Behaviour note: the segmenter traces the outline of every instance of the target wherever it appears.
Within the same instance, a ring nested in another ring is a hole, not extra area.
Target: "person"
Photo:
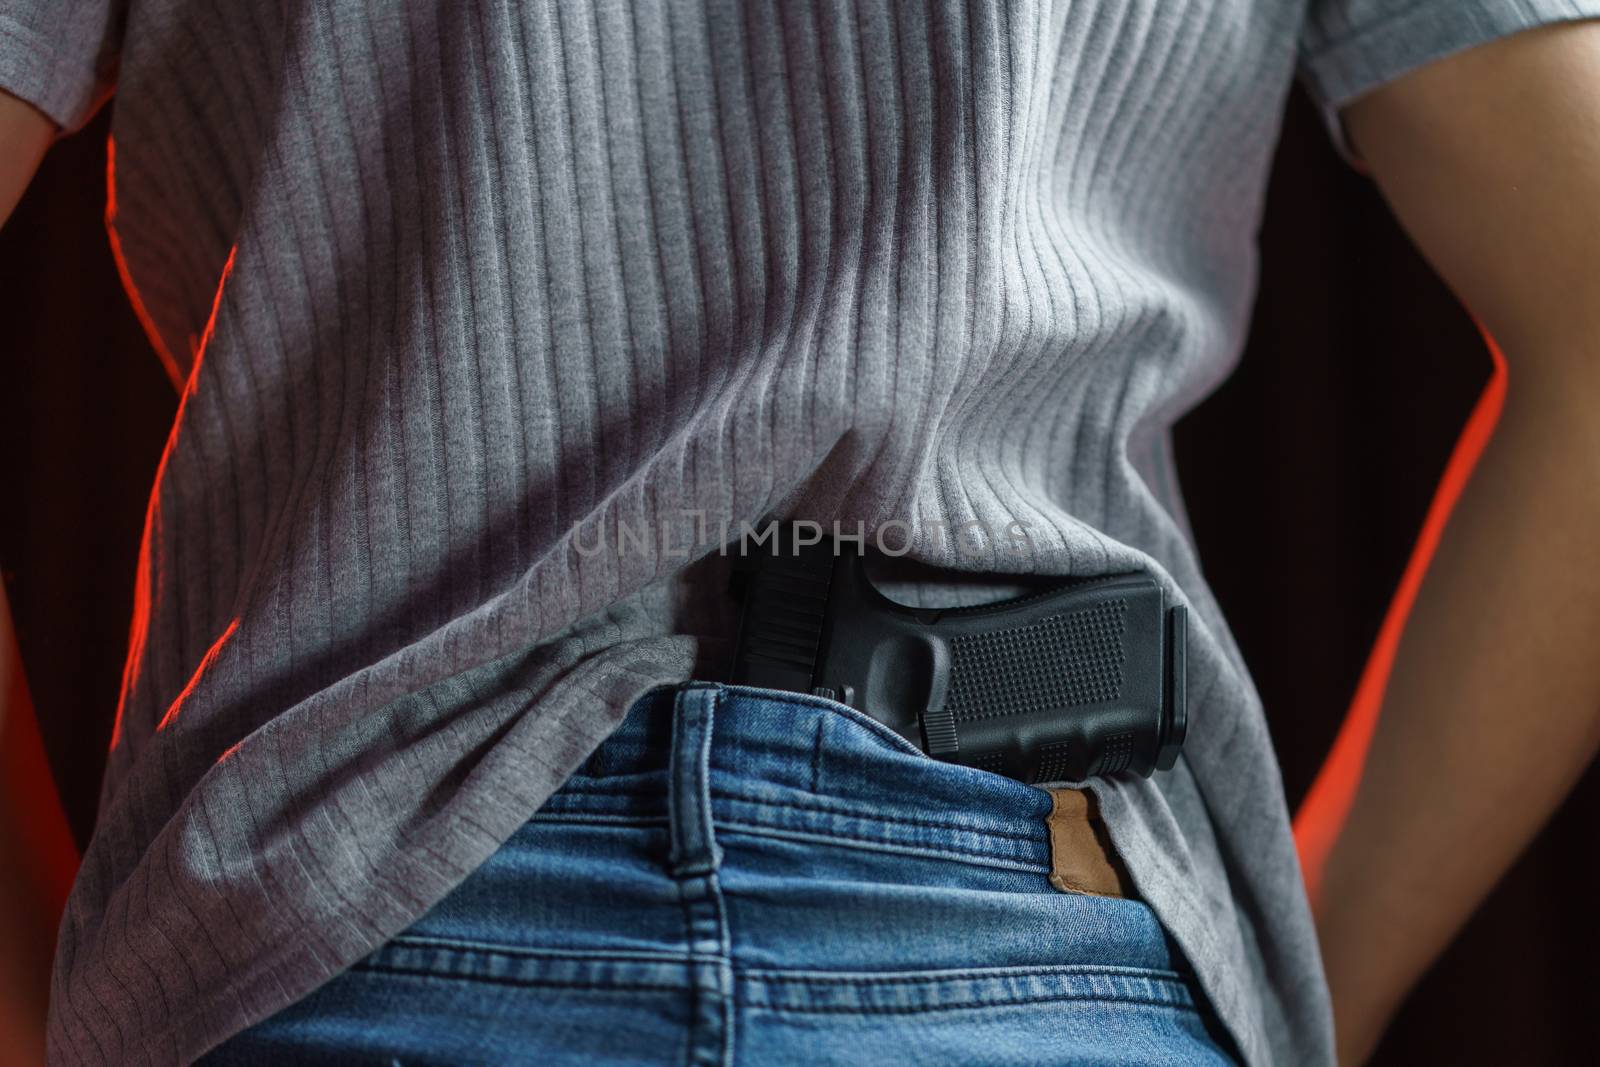
[[[47,1027],[51,1062],[749,1062],[1361,1063],[1402,997],[1590,761],[1600,736],[1600,580],[1581,564],[1600,524],[1596,434],[1600,141],[1600,4],[1589,0],[1187,0],[1181,3],[695,2],[203,5],[177,0],[0,1],[0,209],[8,213],[52,138],[80,128],[115,85],[108,219],[126,281],[181,400],[149,501],[127,663],[98,820],[59,929]],[[1450,521],[1404,634],[1358,790],[1323,857],[1312,915],[1259,702],[1196,561],[1171,463],[1167,427],[1223,377],[1240,348],[1253,289],[1255,228],[1285,93],[1298,73],[1350,161],[1368,169],[1419,246],[1505,351],[1511,381],[1499,424]],[[927,756],[837,700],[722,684],[737,623],[718,531],[769,512],[918,535],[880,577],[897,600],[932,605],[999,600],[1034,580],[1140,571],[1188,608],[1189,735],[1174,769],[1042,788]],[[1051,885],[1050,805],[1092,796],[1120,876],[1089,893]]]

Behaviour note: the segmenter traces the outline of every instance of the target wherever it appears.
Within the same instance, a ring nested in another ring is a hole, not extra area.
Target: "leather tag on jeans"
[[[1131,878],[1115,852],[1099,812],[1096,798],[1089,791],[1069,788],[1053,788],[1048,790],[1052,797],[1052,809],[1046,820],[1050,840],[1051,860],[1050,885],[1063,892],[1125,898],[1133,897]]]

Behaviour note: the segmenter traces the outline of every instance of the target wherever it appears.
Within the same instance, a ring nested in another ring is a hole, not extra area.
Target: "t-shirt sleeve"
[[[1434,60],[1528,29],[1558,22],[1600,17],[1600,0],[1311,0],[1300,43],[1299,76],[1318,106],[1340,152],[1353,164],[1360,165],[1346,139],[1338,114],[1340,108],[1368,92]]]
[[[114,86],[126,0],[0,0],[0,88],[32,104],[67,131],[74,131],[86,123]]]

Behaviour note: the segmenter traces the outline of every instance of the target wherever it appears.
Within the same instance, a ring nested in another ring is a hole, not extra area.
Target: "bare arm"
[[[1344,1063],[1364,1062],[1399,1002],[1568,792],[1600,746],[1600,571],[1594,554],[1600,545],[1600,23],[1573,23],[1524,33],[1430,65],[1360,100],[1344,113],[1354,142],[1411,236],[1504,350],[1509,383],[1501,419],[1448,523],[1400,642],[1362,778],[1349,810],[1326,855],[1307,856],[1307,870],[1323,872],[1313,894]]]
[[[0,89],[0,225],[4,224],[33,175],[57,131],[51,120],[26,103]]]
[[[50,881],[50,861],[38,855],[41,836],[66,833],[58,812],[36,796],[26,809],[11,785],[39,780],[33,772],[42,759],[4,587],[0,585],[0,771],[8,788],[0,789],[0,947],[0,1034],[6,1035],[0,1046],[0,1064],[43,1063],[43,1027],[49,966],[59,899]],[[0,90],[0,226],[8,218],[57,131],[49,119],[16,98]]]

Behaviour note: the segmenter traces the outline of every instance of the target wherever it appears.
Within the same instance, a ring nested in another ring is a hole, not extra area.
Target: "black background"
[[[1303,797],[1336,731],[1461,423],[1488,377],[1490,362],[1471,322],[1396,227],[1372,185],[1338,160],[1308,103],[1297,94],[1291,102],[1262,229],[1262,285],[1250,343],[1236,375],[1177,428],[1186,502],[1207,571],[1263,694],[1291,806]],[[148,491],[177,399],[122,294],[103,229],[106,114],[87,130],[57,146],[0,239],[0,437],[0,555],[46,745],[74,831],[83,840],[92,823],[128,634],[135,560]],[[1373,1062],[1377,1064],[1595,1063],[1600,1040],[1593,962],[1600,947],[1594,829],[1600,809],[1600,772],[1592,772],[1410,999]],[[1506,729],[1537,728],[1537,708],[1507,707]]]

